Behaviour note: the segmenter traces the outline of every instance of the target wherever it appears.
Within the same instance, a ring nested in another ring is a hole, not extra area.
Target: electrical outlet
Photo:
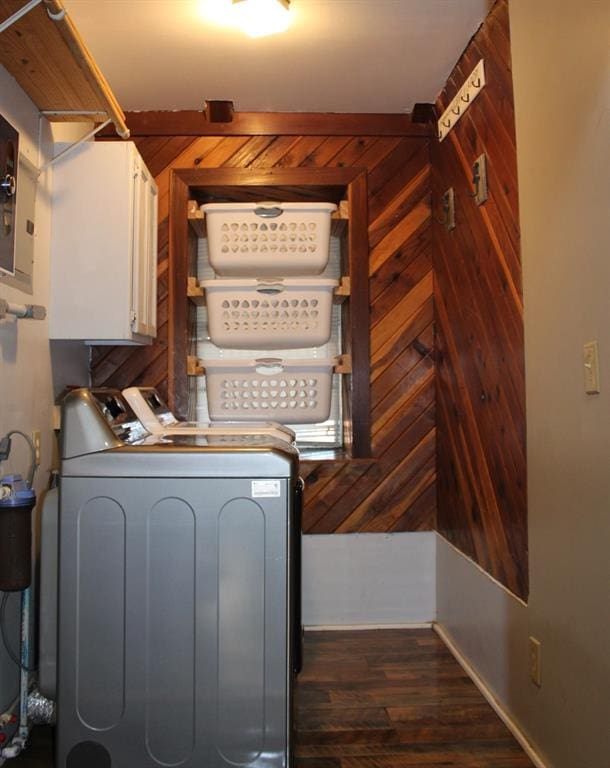
[[[540,641],[530,635],[529,640],[529,671],[532,682],[539,687],[541,687],[541,645]]]
[[[38,430],[34,430],[32,433],[32,441],[34,446],[35,452],[35,461],[37,466],[40,465],[41,457],[41,432]]]

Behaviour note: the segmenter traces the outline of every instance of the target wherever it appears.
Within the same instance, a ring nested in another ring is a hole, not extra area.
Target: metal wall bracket
[[[444,225],[446,230],[449,231],[453,230],[456,226],[455,221],[455,203],[454,190],[451,186],[443,195],[441,199],[442,210],[443,212],[443,217],[440,223]]]
[[[486,155],[483,153],[475,160],[472,166],[472,182],[474,189],[473,196],[477,205],[480,205],[488,199],[488,189],[486,163]]]

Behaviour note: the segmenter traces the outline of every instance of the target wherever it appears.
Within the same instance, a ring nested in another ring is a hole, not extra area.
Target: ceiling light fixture
[[[250,37],[256,38],[286,31],[290,23],[290,16],[289,12],[290,0],[233,0],[233,12],[237,26]]]

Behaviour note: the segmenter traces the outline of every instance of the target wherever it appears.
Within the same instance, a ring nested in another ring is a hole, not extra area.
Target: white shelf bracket
[[[50,160],[42,165],[39,171],[39,175],[45,172],[45,171],[59,160],[90,139],[98,132],[112,122],[111,118],[106,120],[106,121],[98,125],[91,131],[63,150]],[[81,112],[77,112],[74,114],[82,114]]]

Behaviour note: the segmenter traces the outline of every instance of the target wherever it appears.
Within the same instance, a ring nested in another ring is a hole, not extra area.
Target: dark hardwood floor
[[[533,764],[432,629],[402,630],[311,632],[306,634],[304,664],[297,690],[297,735],[295,768],[399,768],[415,766],[430,768],[533,768]]]
[[[296,720],[297,728],[295,768],[462,768],[534,768],[532,763],[437,636],[430,630],[306,632],[304,666],[298,682],[296,698]],[[47,728],[36,728],[29,748],[10,764],[18,768],[52,768],[52,730]]]

